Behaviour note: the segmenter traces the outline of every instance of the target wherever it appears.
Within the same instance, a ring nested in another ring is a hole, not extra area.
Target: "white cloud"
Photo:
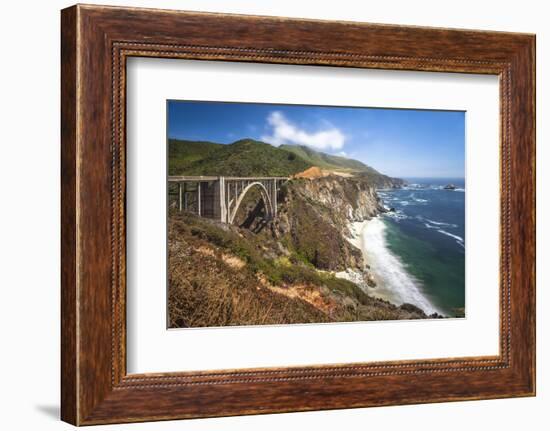
[[[267,119],[268,124],[272,129],[271,134],[262,136],[260,139],[275,146],[286,144],[304,145],[319,150],[340,150],[344,146],[346,138],[344,134],[337,128],[329,124],[325,128],[312,133],[303,130],[291,122],[279,111],[275,111],[270,113]]]

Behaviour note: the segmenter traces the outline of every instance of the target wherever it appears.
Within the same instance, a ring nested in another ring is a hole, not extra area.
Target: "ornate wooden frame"
[[[62,378],[61,419],[76,425],[390,405],[535,395],[535,35],[276,18],[79,5],[62,10],[61,44],[62,48],[62,184]],[[129,56],[138,56],[252,62],[492,74],[500,76],[501,136],[501,245],[500,355],[493,357],[445,358],[434,360],[346,364],[302,367],[127,375],[125,364],[125,67]]]

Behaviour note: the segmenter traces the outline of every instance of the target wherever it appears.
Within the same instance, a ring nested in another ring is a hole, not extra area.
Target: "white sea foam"
[[[450,237],[454,238],[458,244],[462,246],[464,249],[464,239],[461,237],[448,232],[442,229],[438,229],[438,233],[439,232]]]
[[[377,284],[376,288],[368,290],[369,294],[380,297],[398,305],[405,303],[410,303],[419,307],[428,314],[439,312],[422,293],[420,284],[407,270],[403,262],[389,250],[386,240],[386,225],[381,218],[377,217],[369,221],[352,223],[350,229],[353,235],[350,242],[362,250],[365,260],[370,266]]]
[[[422,184],[413,183],[402,187],[403,190],[419,190],[427,188]]]
[[[403,200],[403,198],[396,197],[390,198],[389,199],[393,201],[399,201],[400,204],[405,206],[410,204],[414,202],[419,203],[424,203],[428,202],[428,200],[423,198],[416,197],[415,194],[416,193],[412,193],[405,198],[409,200]]]
[[[390,217],[395,220],[398,221],[400,220],[410,218],[400,210],[396,210],[391,212],[385,213],[385,216]]]
[[[464,242],[463,238],[459,236],[446,231],[441,227],[457,227],[457,225],[455,224],[440,222],[433,221],[429,219],[426,219],[427,222],[424,222],[425,227],[429,229],[434,229],[438,232],[444,235],[448,236],[452,238],[463,248],[465,248]]]
[[[448,227],[455,227],[453,228],[459,227],[455,224],[443,222],[434,221],[429,219],[425,219],[428,220],[426,221],[434,225]]]

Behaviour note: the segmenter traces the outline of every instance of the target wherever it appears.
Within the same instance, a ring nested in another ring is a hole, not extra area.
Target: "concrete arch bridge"
[[[168,176],[168,184],[177,184],[177,207],[179,211],[188,210],[196,212],[199,216],[216,219],[225,223],[233,223],[240,207],[247,193],[255,188],[260,192],[265,208],[267,219],[272,219],[277,216],[277,196],[282,184],[288,181],[288,177],[239,177],[217,176]]]

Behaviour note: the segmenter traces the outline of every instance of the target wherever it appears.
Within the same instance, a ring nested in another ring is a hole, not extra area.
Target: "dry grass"
[[[168,310],[170,327],[198,327],[333,322],[418,318],[423,316],[413,309],[403,309],[386,302],[368,296],[354,284],[317,271],[283,255],[274,255],[269,242],[262,241],[254,242],[258,237],[235,227],[224,226],[186,214],[172,214],[169,221],[169,293]]]
[[[327,169],[322,169],[316,166],[313,166],[303,171],[293,175],[292,178],[297,178],[314,179],[327,176],[334,175],[347,178],[353,177],[355,174],[341,170]]]
[[[318,322],[328,321],[327,316],[315,307],[299,298],[292,298],[273,292],[262,284],[254,273],[248,271],[243,260],[226,252],[215,250],[210,245],[199,239],[184,240],[181,235],[177,235],[175,226],[171,223],[169,235],[169,327],[194,327]]]

